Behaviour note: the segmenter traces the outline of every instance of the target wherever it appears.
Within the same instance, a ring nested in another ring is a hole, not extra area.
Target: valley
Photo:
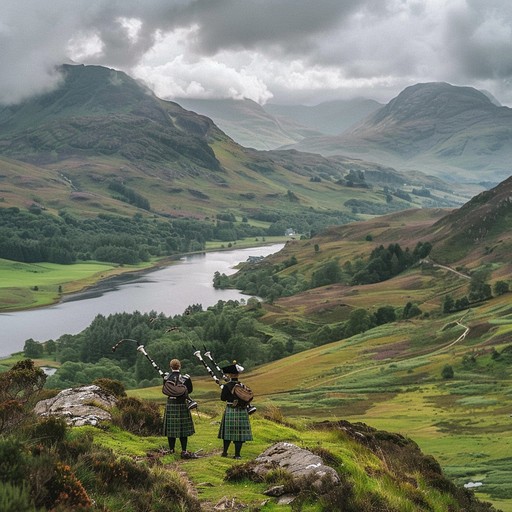
[[[195,346],[207,346],[223,364],[238,360],[248,369],[244,379],[255,392],[260,417],[254,421],[259,439],[247,453],[254,457],[272,441],[305,439],[350,465],[350,478],[359,499],[394,504],[408,503],[406,510],[464,510],[439,494],[452,488],[445,482],[413,473],[395,475],[392,454],[372,456],[337,433],[321,433],[321,424],[362,423],[416,443],[457,485],[473,487],[476,495],[504,512],[512,512],[512,440],[510,399],[512,392],[512,311],[510,305],[512,230],[512,181],[508,167],[510,109],[493,104],[475,89],[425,83],[408,89],[385,106],[376,105],[345,134],[314,134],[291,122],[293,138],[283,132],[285,146],[264,150],[245,147],[227,135],[211,119],[159,98],[126,74],[98,66],[66,66],[63,85],[55,91],[0,110],[0,273],[0,311],[31,308],[54,303],[67,293],[86,288],[111,275],[166,265],[181,255],[285,241],[284,249],[261,260],[245,262],[233,276],[217,273],[208,278],[208,286],[245,292],[247,301],[228,300],[204,307],[195,297],[183,312],[127,311],[98,315],[80,332],[28,344],[24,351],[1,361],[0,376],[26,355],[40,365],[54,365],[59,371],[48,377],[43,394],[105,378],[117,380],[130,397],[161,405],[161,382],[147,362],[125,346],[113,353],[112,345],[121,338],[139,339],[163,368],[171,355],[180,359],[194,379],[194,397],[200,404],[201,444],[213,462],[212,486],[202,490],[210,500],[220,492],[227,461],[216,461],[212,441],[219,412],[217,392],[193,354]],[[158,449],[162,439],[133,436],[123,449],[118,439],[128,435],[116,426],[96,433],[98,443],[134,457]],[[209,477],[207,460],[196,468],[185,466],[189,479],[199,486]],[[248,491],[229,483],[230,492],[243,494],[254,505],[263,486],[250,484]],[[269,133],[268,116],[252,104],[251,115],[261,116],[260,130]],[[496,139],[494,129],[503,134],[492,150],[483,142]],[[464,128],[466,116],[476,122]]]

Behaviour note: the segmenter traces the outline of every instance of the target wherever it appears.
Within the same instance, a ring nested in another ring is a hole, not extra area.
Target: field
[[[116,274],[122,271],[128,271],[141,270],[144,266],[129,266],[121,267],[111,264],[96,262],[86,262],[69,265],[61,265],[50,263],[27,264],[18,262],[0,259],[0,310],[4,311],[46,306],[58,301],[62,294],[75,292],[92,285],[99,280]]]
[[[459,484],[477,484],[477,494],[507,512],[512,512],[512,408],[509,403],[512,392],[511,366],[512,358],[503,349],[510,346],[512,331],[512,313],[509,294],[462,314],[441,318],[418,319],[385,326],[275,362],[248,375],[247,381],[257,392],[260,403],[277,407],[289,418],[360,421],[382,430],[400,433],[418,443],[424,452],[433,455],[441,464],[445,472]],[[454,370],[454,378],[443,378],[442,369],[449,364]]]

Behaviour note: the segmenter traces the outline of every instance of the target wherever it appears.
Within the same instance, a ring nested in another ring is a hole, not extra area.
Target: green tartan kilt
[[[177,438],[190,436],[195,433],[194,426],[190,410],[187,407],[187,403],[176,403],[176,401],[171,400],[167,400],[164,416],[163,427],[163,435],[169,437]]]
[[[251,427],[248,413],[246,408],[242,408],[229,406],[226,406],[219,430],[218,437],[219,439],[243,442],[253,440]]]

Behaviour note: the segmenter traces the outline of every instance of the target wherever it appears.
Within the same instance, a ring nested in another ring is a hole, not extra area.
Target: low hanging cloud
[[[257,102],[304,103],[312,104],[332,99],[364,96],[386,102],[409,85],[420,82],[441,81],[487,89],[505,104],[512,104],[512,3],[507,0],[316,0],[153,0],[146,2],[134,0],[63,0],[19,0],[2,7],[0,18],[0,103],[9,104],[52,89],[61,82],[57,67],[64,62],[102,65],[122,70],[148,84],[160,97],[249,98]]]

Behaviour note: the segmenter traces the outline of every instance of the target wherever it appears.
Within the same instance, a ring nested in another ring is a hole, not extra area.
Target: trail
[[[427,258],[420,261],[419,264],[424,263],[429,264],[436,268],[441,268],[450,272],[454,273],[460,277],[470,280],[471,278],[470,276],[454,269],[448,266],[436,263],[432,260],[431,260]]]

